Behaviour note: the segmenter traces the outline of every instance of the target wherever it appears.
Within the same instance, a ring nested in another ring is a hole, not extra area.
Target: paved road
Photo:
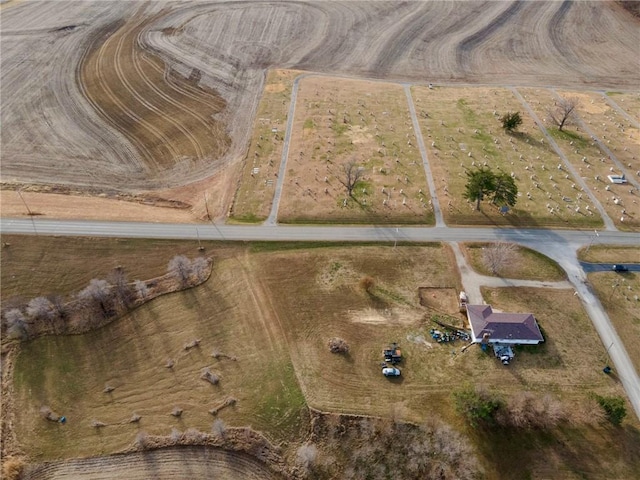
[[[284,225],[270,226],[266,225],[246,226],[202,224],[197,225],[131,222],[105,222],[99,221],[31,219],[15,219],[1,218],[0,223],[0,233],[39,234],[69,236],[83,236],[137,238],[181,239],[224,240],[249,241],[253,240],[290,241],[336,241],[340,242],[363,241],[384,242],[473,241],[505,241],[531,245],[537,250],[544,250],[571,247],[573,251],[580,246],[588,244],[594,234],[589,231],[528,229],[423,227],[357,226],[288,226]],[[638,234],[618,231],[603,231],[599,233],[599,243],[618,245],[639,245]]]
[[[600,263],[580,262],[582,269],[587,273],[608,271],[611,272],[614,264],[608,263]],[[617,263],[620,265],[624,265],[627,268],[629,272],[640,272],[640,263]],[[640,262],[640,257],[636,261]]]

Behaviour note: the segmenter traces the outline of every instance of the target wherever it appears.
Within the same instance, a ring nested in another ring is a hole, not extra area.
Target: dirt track
[[[132,2],[24,2],[2,10],[2,180],[111,187],[123,190],[176,186],[214,174],[243,156],[266,68],[281,67],[350,75],[427,82],[472,82],[632,89],[638,85],[640,31],[636,20],[620,6],[604,2],[441,2],[286,2],[228,2],[181,4],[154,2],[143,7]],[[104,110],[106,104],[98,102],[80,65],[91,65],[92,57],[83,64],[82,59],[94,42],[102,42],[103,78],[118,77],[127,106],[116,113],[98,113],[93,107]],[[191,82],[191,93],[212,87],[227,105],[213,120],[208,109],[194,112],[186,98],[185,84]],[[188,116],[197,128],[184,125],[176,111]],[[226,130],[204,128],[207,124],[226,125]],[[226,133],[231,137],[231,146],[224,152]],[[150,119],[131,106],[135,102]],[[108,25],[125,27],[108,30]],[[152,84],[144,83],[155,74]]]

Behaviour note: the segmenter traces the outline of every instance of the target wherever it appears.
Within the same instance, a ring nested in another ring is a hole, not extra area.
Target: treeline
[[[574,425],[598,422],[606,419],[615,425],[620,425],[626,415],[625,400],[621,397],[604,397],[592,394],[589,398],[590,402],[579,408],[574,405],[569,409],[557,398],[547,394],[536,394],[527,391],[519,392],[506,398],[496,393],[492,393],[482,388],[465,388],[452,393],[456,411],[467,419],[471,426],[478,428],[492,428],[497,427],[523,429],[549,430],[564,424]],[[600,406],[600,411],[593,408],[596,404]]]
[[[42,296],[34,298],[24,305],[7,309],[2,312],[2,338],[9,340],[26,340],[49,334],[63,334],[84,332],[103,325],[158,295],[198,285],[207,279],[210,273],[211,260],[200,256],[192,260],[180,254],[169,261],[166,275],[150,280],[137,280],[130,282],[123,268],[117,266],[106,279],[92,279],[85,288],[66,298],[60,295]]]

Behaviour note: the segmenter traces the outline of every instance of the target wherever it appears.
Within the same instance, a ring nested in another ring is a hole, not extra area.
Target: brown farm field
[[[484,289],[485,300],[505,311],[535,311],[547,341],[538,349],[522,349],[509,369],[475,347],[461,354],[461,343],[437,344],[429,338],[432,313],[457,315],[442,303],[430,308],[420,305],[419,287],[460,289],[459,279],[447,268],[453,261],[449,247],[436,244],[399,247],[277,244],[263,243],[243,245],[205,243],[207,254],[215,257],[212,278],[197,288],[160,297],[101,329],[84,335],[42,338],[23,344],[14,366],[14,433],[31,462],[108,454],[130,447],[140,430],[156,436],[194,428],[208,432],[214,419],[207,411],[232,396],[238,403],[217,413],[228,426],[252,426],[291,455],[304,438],[308,420],[307,406],[328,412],[354,413],[421,422],[436,418],[473,437],[453,410],[451,391],[466,385],[483,385],[507,398],[524,389],[539,395],[550,393],[574,413],[591,408],[590,393],[624,395],[622,387],[600,372],[607,355],[577,298],[569,290],[515,289]],[[638,442],[636,421],[628,418],[624,430],[612,430],[574,418],[570,427],[543,435],[525,433],[526,443],[550,454],[531,458],[524,444],[509,445],[509,455],[498,459],[479,438],[474,440],[488,478],[504,477],[503,468],[512,468],[518,461],[535,479],[557,469],[568,472],[596,472],[611,468],[618,478],[632,478],[640,459],[626,450],[613,454],[603,447],[615,437],[630,447]],[[187,242],[182,251],[176,242],[139,242],[140,251],[148,252],[143,266],[133,257],[134,245],[129,245],[131,257],[115,241],[32,238],[29,251],[60,250],[77,261],[69,263],[69,276],[60,276],[59,269],[42,269],[42,277],[68,293],[100,272],[86,273],[86,262],[99,247],[105,272],[116,262],[136,277],[163,271],[167,262],[152,263],[172,251],[192,252],[196,245]],[[387,380],[379,374],[380,351],[389,341],[400,341],[405,357],[400,381]],[[32,276],[36,255],[22,267],[17,257],[3,258],[3,275],[15,275],[15,283],[2,297],[22,292],[25,279]],[[346,339],[351,348],[348,356],[330,354],[326,342],[332,335]],[[68,417],[67,425],[59,425],[42,419],[37,412],[43,404]],[[205,367],[221,376],[216,387],[199,378]],[[375,280],[368,294],[360,284],[365,275]],[[200,347],[186,351],[182,347],[195,338],[201,339]],[[489,443],[506,448],[498,434],[489,436]],[[159,452],[163,467],[170,468],[174,461]],[[40,283],[29,295],[48,292],[45,283]],[[185,411],[179,419],[169,415],[176,405]],[[142,416],[139,424],[127,423],[134,412]],[[126,465],[137,466],[136,456],[126,456]],[[93,419],[107,424],[98,430],[90,425]],[[168,357],[176,361],[172,370],[164,367]],[[236,358],[210,356],[215,350]],[[103,393],[106,383],[116,388],[110,393]],[[13,236],[11,249],[21,239]]]
[[[233,198],[227,191],[238,180],[240,162],[250,153],[250,126],[255,120],[268,69],[283,68],[360,78],[374,78],[408,82],[473,83],[525,85],[553,85],[564,88],[598,88],[620,93],[633,111],[639,70],[637,18],[614,2],[583,3],[533,2],[411,2],[399,5],[395,2],[227,2],[186,4],[160,1],[142,4],[127,2],[17,2],[4,5],[0,27],[2,38],[2,183],[73,187],[80,189],[179,195],[170,189],[193,184],[185,201],[197,205],[205,194],[216,201],[214,217],[229,211]],[[196,183],[213,175],[221,181]],[[262,211],[247,212],[261,218]]]

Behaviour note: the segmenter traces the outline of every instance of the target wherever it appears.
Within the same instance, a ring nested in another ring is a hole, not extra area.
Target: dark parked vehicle
[[[628,268],[624,265],[618,264],[614,264],[612,268],[613,271],[618,272],[624,272],[628,271]]]

